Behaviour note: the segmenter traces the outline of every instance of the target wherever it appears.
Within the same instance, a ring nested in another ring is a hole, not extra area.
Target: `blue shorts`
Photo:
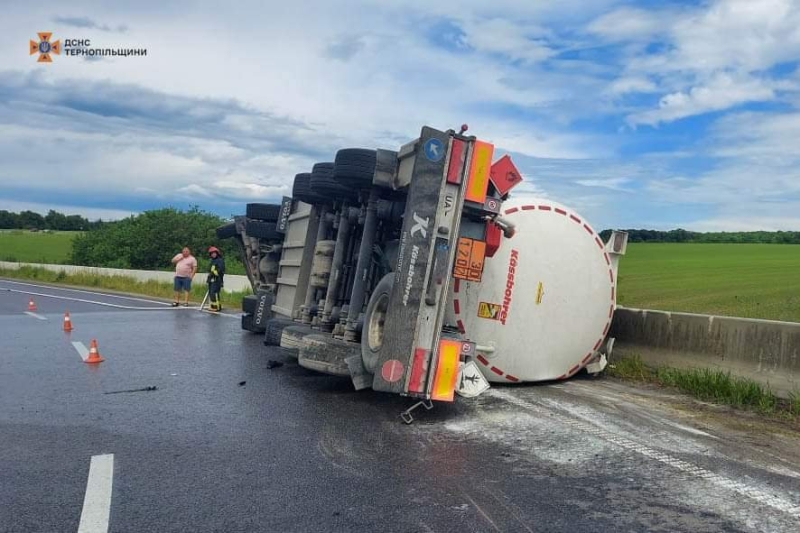
[[[174,279],[174,291],[179,292],[183,290],[187,291],[191,291],[191,283],[192,281],[190,277],[180,277],[176,276]]]

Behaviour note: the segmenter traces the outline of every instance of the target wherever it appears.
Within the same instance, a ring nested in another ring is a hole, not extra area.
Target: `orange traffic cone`
[[[37,309],[35,302],[34,303],[32,296],[29,300],[28,307],[28,311],[33,312],[35,312]]]
[[[63,331],[67,332],[71,332],[73,329],[72,323],[70,318],[69,311],[65,312],[63,326]]]
[[[89,354],[87,358],[84,362],[88,364],[96,364],[104,361],[104,359],[100,356],[97,345],[97,341],[92,338],[90,346]]]

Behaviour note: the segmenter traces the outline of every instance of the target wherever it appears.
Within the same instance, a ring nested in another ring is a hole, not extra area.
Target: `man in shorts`
[[[188,307],[189,298],[192,280],[197,271],[197,260],[192,256],[188,247],[184,247],[181,253],[172,258],[172,263],[176,265],[176,274],[174,278],[174,301],[171,305],[176,308],[179,304],[181,292],[185,291],[184,307]]]

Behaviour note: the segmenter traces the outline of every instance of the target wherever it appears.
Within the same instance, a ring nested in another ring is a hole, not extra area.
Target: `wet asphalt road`
[[[800,531],[800,442],[796,429],[695,404],[677,395],[627,386],[607,379],[574,381],[554,385],[496,388],[476,400],[438,406],[407,427],[397,415],[411,403],[404,398],[352,390],[348,381],[306,371],[281,349],[263,347],[260,337],[241,331],[238,319],[134,300],[18,284],[0,280],[0,532],[77,532],[92,455],[114,454],[110,532],[366,531],[409,532],[496,531]],[[95,337],[105,362],[95,368],[83,363],[72,341],[88,342]],[[113,306],[33,295],[40,318],[25,314],[29,295],[5,289],[100,302]],[[60,324],[68,308],[76,330],[65,335]],[[153,392],[104,394],[156,385]],[[268,359],[283,361],[284,367],[267,370]]]

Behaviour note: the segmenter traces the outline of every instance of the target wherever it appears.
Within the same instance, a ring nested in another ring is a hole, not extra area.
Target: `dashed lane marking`
[[[81,359],[85,361],[88,356],[89,351],[83,343],[77,341],[73,341],[72,344],[78,353]]]
[[[33,312],[28,311],[24,313],[30,316],[39,320],[48,320],[47,318],[43,316]]]
[[[78,533],[108,533],[111,500],[113,480],[114,454],[92,455],[90,465],[86,491],[79,525]]]

